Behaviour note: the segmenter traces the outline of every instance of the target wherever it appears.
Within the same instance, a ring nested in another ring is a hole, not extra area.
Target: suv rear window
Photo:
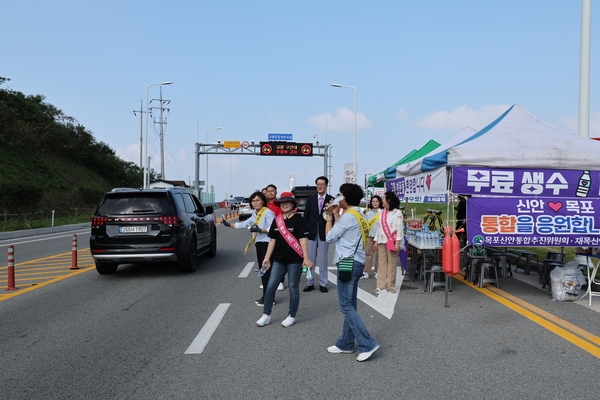
[[[166,193],[146,193],[117,192],[107,194],[98,209],[98,213],[108,215],[114,214],[127,215],[152,214],[173,214],[173,208],[167,197]]]

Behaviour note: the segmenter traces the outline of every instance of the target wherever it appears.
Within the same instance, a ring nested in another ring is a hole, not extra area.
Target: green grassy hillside
[[[39,95],[30,96],[8,89],[0,89],[0,215],[2,222],[0,230],[9,230],[51,225],[52,210],[57,221],[64,217],[74,217],[76,223],[82,214],[94,207],[103,193],[114,187],[138,187],[142,181],[142,172],[136,164],[119,159],[106,143],[96,141],[91,132],[77,123],[76,119],[65,115],[60,110],[44,101],[44,97]],[[0,77],[0,85],[5,84],[9,79]],[[40,222],[43,218],[49,222]]]

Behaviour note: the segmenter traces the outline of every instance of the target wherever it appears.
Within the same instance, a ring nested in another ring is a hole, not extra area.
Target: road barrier
[[[7,267],[8,275],[8,284],[6,290],[16,290],[18,289],[15,285],[14,259],[14,246],[9,244],[8,249],[8,269]]]
[[[77,265],[77,236],[78,235],[74,234],[72,236],[72,264],[70,268],[71,269],[79,269]]]

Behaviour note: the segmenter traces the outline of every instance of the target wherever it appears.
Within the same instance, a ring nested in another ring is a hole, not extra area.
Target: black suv
[[[205,210],[195,195],[184,189],[174,188],[170,189],[124,189],[114,190],[105,194],[97,207],[93,218],[90,241],[90,248],[99,274],[114,274],[119,264],[130,263],[163,262],[176,262],[182,272],[192,272],[196,270],[197,257],[203,254],[209,257],[215,257],[217,248],[217,237],[212,205]]]
[[[296,199],[297,203],[297,212],[303,213],[307,202],[308,198],[313,195],[318,194],[316,186],[310,186],[297,186],[293,187],[291,191]]]

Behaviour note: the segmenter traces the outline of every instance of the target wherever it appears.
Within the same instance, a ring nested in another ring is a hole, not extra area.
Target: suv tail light
[[[93,228],[97,228],[102,226],[103,225],[107,223],[108,218],[104,217],[93,217],[92,226]]]
[[[163,216],[159,217],[159,220],[163,223],[167,225],[176,226],[182,225],[183,221],[176,215],[172,216]]]

